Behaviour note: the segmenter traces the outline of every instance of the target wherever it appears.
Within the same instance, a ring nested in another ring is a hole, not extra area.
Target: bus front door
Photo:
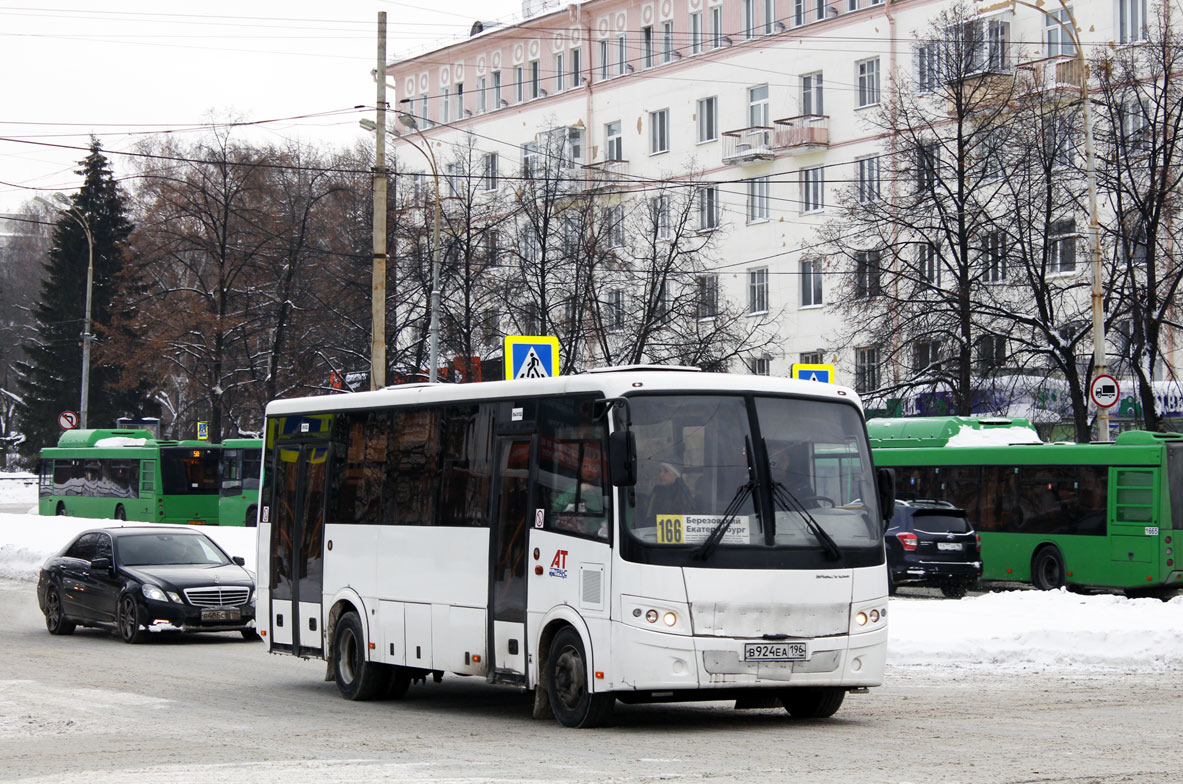
[[[323,541],[325,514],[325,490],[328,442],[280,445],[276,461],[275,497],[272,514],[272,543],[270,609],[273,644],[289,644],[294,654],[301,656],[320,656],[323,651],[322,629]]]
[[[498,437],[496,447],[496,469],[491,517],[493,522],[489,605],[488,656],[488,679],[495,682],[525,683],[527,654],[526,647],[526,584],[528,527],[532,524],[533,515],[529,509],[529,470],[532,439],[528,437]]]

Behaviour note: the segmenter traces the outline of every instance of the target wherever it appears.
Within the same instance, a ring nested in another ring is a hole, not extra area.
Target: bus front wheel
[[[839,687],[800,687],[787,690],[781,695],[781,701],[785,709],[792,717],[802,719],[814,719],[827,718],[834,715],[843,703],[846,691]]]
[[[335,630],[333,655],[335,680],[340,693],[345,699],[353,701],[365,701],[374,699],[384,687],[386,673],[383,664],[367,661],[363,629],[358,615],[354,612],[346,612],[339,620]]]
[[[64,502],[59,501],[56,507],[55,512],[55,516],[66,516],[66,508]]]
[[[244,526],[249,527],[257,527],[257,507],[251,505],[246,512],[244,520]]]
[[[1055,546],[1047,546],[1037,552],[1033,559],[1032,566],[1032,582],[1035,587],[1041,590],[1053,590],[1065,586],[1065,570],[1062,556]]]
[[[125,521],[127,520],[126,513],[124,506],[122,504],[118,504],[115,509],[114,514],[114,520]]]
[[[547,675],[546,686],[551,708],[558,723],[565,727],[582,728],[600,726],[610,719],[616,698],[611,694],[593,694],[587,676],[588,671],[586,654],[580,635],[572,627],[565,627],[556,634],[551,643],[547,663]]]

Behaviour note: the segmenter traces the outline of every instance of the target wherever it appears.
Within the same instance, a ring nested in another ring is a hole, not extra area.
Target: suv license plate
[[[744,643],[744,661],[802,661],[807,659],[807,645],[803,642],[792,642],[788,643]]]
[[[201,616],[203,621],[237,621],[241,619],[240,609],[234,608],[232,609],[210,609],[202,610]]]
[[[943,551],[960,551],[964,548],[961,543],[939,542],[937,544],[937,549]]]

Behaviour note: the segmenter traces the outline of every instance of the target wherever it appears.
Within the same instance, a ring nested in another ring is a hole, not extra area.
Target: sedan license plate
[[[943,551],[961,551],[963,547],[962,543],[948,542],[937,542],[937,549]]]
[[[803,642],[790,642],[786,643],[745,643],[744,648],[744,660],[757,662],[764,661],[803,661],[807,659],[807,645]]]
[[[229,609],[203,609],[201,616],[203,621],[237,621],[241,619],[241,614],[239,609],[235,608]]]

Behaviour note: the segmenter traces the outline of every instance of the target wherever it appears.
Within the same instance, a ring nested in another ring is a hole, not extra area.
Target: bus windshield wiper
[[[834,540],[808,511],[798,498],[796,498],[782,483],[774,481],[772,485],[774,500],[778,507],[788,512],[797,512],[804,518],[807,529],[812,533],[822,546],[829,560],[839,560],[841,556],[841,551]]]
[[[746,499],[751,495],[754,485],[749,481],[740,486],[726,509],[723,517],[700,546],[693,551],[691,557],[696,560],[703,560],[707,559],[720,542],[733,521],[737,518],[739,510]]]

